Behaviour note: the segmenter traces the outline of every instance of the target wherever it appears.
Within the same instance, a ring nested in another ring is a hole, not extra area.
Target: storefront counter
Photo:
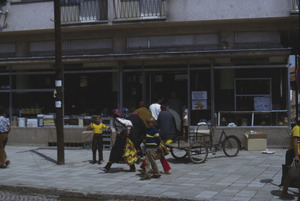
[[[11,131],[9,134],[8,141],[8,145],[30,145],[45,146],[49,146],[49,143],[55,144],[57,140],[56,135],[56,127],[38,127],[34,128],[24,127],[26,128],[18,127],[12,127]],[[64,139],[65,143],[69,143],[79,144],[83,142],[82,139],[82,132],[87,129],[84,127],[65,127],[64,130]]]
[[[226,126],[230,124],[232,126],[284,126],[288,126],[287,110],[274,110],[270,111],[222,111],[218,112],[218,126]]]

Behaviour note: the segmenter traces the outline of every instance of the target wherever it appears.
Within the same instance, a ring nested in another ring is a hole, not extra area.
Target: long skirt
[[[129,138],[126,138],[120,134],[118,134],[114,145],[111,151],[110,155],[109,162],[113,163],[117,163],[120,161],[125,160],[125,162],[129,165],[130,165],[134,164],[137,160],[138,159],[136,150],[133,144]]]
[[[125,150],[124,148],[124,153],[123,157],[125,161],[128,165],[132,165],[136,162],[138,158],[137,156],[137,152],[134,145],[130,139],[128,137],[126,140]]]

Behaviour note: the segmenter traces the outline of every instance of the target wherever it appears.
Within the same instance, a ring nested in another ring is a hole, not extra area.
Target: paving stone
[[[280,184],[281,176],[281,166],[284,160],[286,150],[276,149],[275,154],[271,155],[263,154],[259,151],[246,151],[242,150],[237,157],[229,158],[220,153],[215,157],[210,155],[206,162],[202,164],[194,164],[188,161],[181,162],[174,160],[169,154],[167,157],[172,169],[172,175],[162,175],[162,178],[140,181],[141,175],[139,172],[131,173],[127,171],[130,168],[125,163],[119,164],[113,164],[111,173],[105,173],[99,170],[100,165],[93,165],[88,162],[91,158],[92,154],[91,150],[78,149],[70,150],[65,150],[65,165],[56,165],[55,161],[57,156],[57,151],[54,149],[42,149],[38,147],[10,146],[6,146],[6,150],[11,163],[10,167],[6,169],[0,170],[1,178],[0,185],[6,185],[18,187],[28,186],[29,187],[55,189],[76,192],[99,194],[115,194],[153,196],[156,192],[156,196],[169,198],[173,199],[177,198],[197,200],[252,200],[261,200],[265,194],[265,198],[269,200],[277,200],[278,196],[271,195],[273,191],[278,192],[282,190],[275,185]],[[109,157],[109,151],[104,151],[104,166]],[[162,168],[158,162],[160,172]]]

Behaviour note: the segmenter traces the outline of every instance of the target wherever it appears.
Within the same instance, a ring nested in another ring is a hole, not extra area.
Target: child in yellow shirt
[[[102,134],[103,132],[103,128],[109,129],[110,127],[102,123],[100,123],[101,119],[101,117],[100,116],[96,116],[95,119],[95,123],[91,123],[88,127],[87,130],[93,130],[94,136],[93,134],[92,147],[93,159],[91,163],[93,164],[97,163],[96,157],[96,153],[98,149],[99,158],[98,163],[99,164],[101,164],[101,162],[103,159],[103,138]]]

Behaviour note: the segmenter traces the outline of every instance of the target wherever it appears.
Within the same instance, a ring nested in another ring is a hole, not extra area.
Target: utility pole
[[[65,162],[64,155],[64,132],[63,111],[63,107],[64,105],[62,100],[63,94],[63,74],[62,55],[61,34],[61,17],[60,0],[54,0],[54,4],[55,36],[55,68],[56,74],[55,78],[56,78],[55,82],[56,96],[55,102],[56,114],[56,121],[57,143],[57,164],[62,166]]]

